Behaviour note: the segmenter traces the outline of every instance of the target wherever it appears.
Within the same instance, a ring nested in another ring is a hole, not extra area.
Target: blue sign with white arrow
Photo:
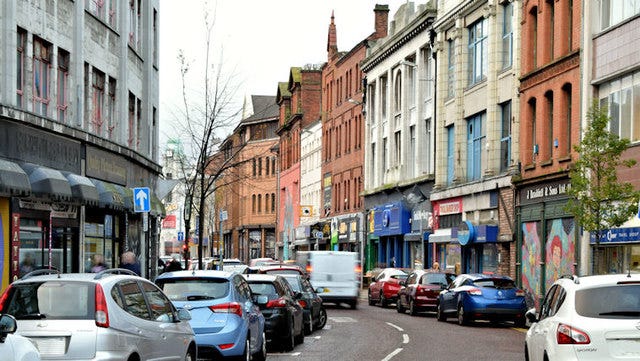
[[[134,212],[150,212],[150,191],[148,187],[138,187],[133,189],[134,205]]]

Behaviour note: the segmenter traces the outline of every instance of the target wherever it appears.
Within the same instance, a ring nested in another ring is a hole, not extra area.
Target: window
[[[150,316],[148,308],[143,295],[136,281],[123,281],[118,284],[118,286],[112,289],[112,296],[117,299],[120,298],[116,289],[119,288],[121,292],[120,293],[123,298],[123,309],[128,313],[140,318],[148,320]]]
[[[33,41],[33,86],[34,112],[43,116],[48,116],[48,105],[50,101],[49,96],[49,88],[51,65],[51,45],[43,40],[34,36]]]
[[[481,19],[469,27],[469,75],[469,84],[472,85],[478,83],[486,78],[488,64],[487,23],[487,19]]]
[[[258,172],[257,170],[258,176],[262,176],[262,159],[260,156],[258,159]]]
[[[425,104],[432,99],[433,95],[433,84],[431,64],[432,60],[432,54],[430,48],[422,49],[422,71],[421,71],[423,79],[416,79],[419,84],[418,89],[424,89],[424,100]],[[419,83],[422,81],[427,83]],[[422,84],[426,84],[423,88]]]
[[[371,125],[372,126],[376,125],[376,115],[377,117],[376,110],[376,84],[374,83],[368,87],[369,93],[369,103],[368,101],[369,110],[368,115],[369,113],[369,121]]]
[[[157,9],[153,9],[153,42],[152,46],[153,56],[153,65],[157,67],[158,65],[158,46],[159,42],[158,37],[158,13]]]
[[[103,136],[103,131],[102,126],[104,122],[103,113],[104,109],[105,87],[105,74],[101,72],[94,68],[93,70],[92,83],[92,111],[91,122],[93,131],[96,135]]]
[[[511,2],[506,2],[503,6],[503,18],[502,41],[502,69],[506,69],[512,66],[513,50],[513,3]]]
[[[252,213],[255,214],[256,212],[256,195],[254,195],[256,194],[252,195]]]
[[[446,128],[447,134],[447,184],[450,185],[453,183],[454,177],[454,153],[455,141],[454,126],[452,125]]]
[[[384,121],[387,120],[387,95],[388,91],[387,87],[388,87],[387,77],[385,76],[386,77],[381,77],[380,82],[380,103],[382,120]]]
[[[382,163],[383,161],[382,167],[382,171],[386,172],[387,170],[388,172],[388,141],[386,137],[384,138],[383,139],[383,146]]]
[[[431,167],[432,155],[431,157],[432,150],[431,145],[432,135],[431,118],[427,118],[425,121],[425,138],[423,143],[424,145],[424,153],[423,151],[424,156],[422,162],[424,165],[423,171],[431,172]]]
[[[501,113],[501,132],[500,155],[500,172],[506,172],[510,166],[511,158],[511,102],[509,101],[500,105]]]
[[[563,98],[564,106],[564,135],[561,139],[562,151],[563,155],[567,155],[570,154],[572,145],[571,140],[572,124],[572,115],[571,117],[572,109],[572,88],[571,84],[565,84],[562,89]]]
[[[142,282],[141,284],[147,299],[152,313],[151,320],[162,322],[173,322],[174,318],[173,313],[173,308],[170,300],[166,298],[166,297],[159,288],[152,284],[147,282]]]
[[[68,88],[69,66],[69,53],[59,48],[58,51],[58,55],[57,86],[57,117],[58,121],[64,123],[66,119],[66,111],[68,107]]]
[[[395,157],[394,162],[394,166],[399,168],[402,164],[402,142],[401,131],[396,131],[394,134],[394,155]]]
[[[23,105],[24,83],[25,56],[26,53],[27,32],[19,27],[17,30],[17,50],[16,52],[17,56],[16,63],[17,67],[16,72],[16,105],[21,108]]]
[[[272,157],[271,159],[272,165],[272,174],[275,174],[276,170],[276,157]]]
[[[447,78],[447,98],[453,98],[455,94],[455,42],[453,38],[448,41],[448,46],[447,51],[448,49]]]
[[[411,125],[409,129],[410,147],[409,152],[409,158],[407,164],[410,168],[408,172],[411,177],[416,177],[416,163],[417,158],[416,149],[416,142],[415,125]]]
[[[407,74],[407,104],[409,109],[415,108],[416,104],[416,80],[417,66],[410,65]],[[408,62],[413,62],[414,60],[412,59]]]
[[[547,58],[550,62],[554,57],[554,49],[555,33],[554,35],[555,9],[554,4],[556,0],[546,0],[545,9],[547,12],[546,16],[547,20],[548,28],[548,50],[549,54]]]
[[[545,98],[547,110],[546,119],[545,136],[544,143],[545,153],[546,159],[551,159],[552,157],[553,142],[554,116],[554,107],[553,92],[549,91],[545,93]]]
[[[262,195],[260,194],[258,194],[257,199],[257,204],[256,209],[257,207],[257,212],[260,213],[262,212]]]
[[[109,77],[107,100],[106,113],[107,131],[107,135],[108,139],[113,139],[113,130],[115,129],[117,121],[116,106],[116,79]]]
[[[252,161],[252,169],[253,177],[255,178],[257,175],[257,162],[256,158],[253,158]]]
[[[538,154],[537,133],[537,110],[536,99],[534,98],[529,101],[529,107],[531,119],[530,124],[529,134],[531,134],[532,144],[532,151],[533,159]]]
[[[141,100],[137,98],[136,103],[136,129],[135,134],[136,134],[134,146],[136,150],[139,150],[141,139],[143,133],[141,130],[142,125],[142,121],[141,117],[142,115],[142,111]],[[148,136],[148,132],[145,132],[144,135]]]
[[[92,14],[99,19],[106,23],[114,29],[116,25],[116,8],[118,0],[85,0],[85,8]]]
[[[136,118],[135,117],[135,96],[130,91],[129,95],[128,106],[128,137],[127,142],[129,147],[132,149],[135,141],[135,128],[136,130],[135,122]]]
[[[619,0],[600,0],[600,14],[601,30],[614,26],[627,19],[637,14],[640,14],[640,1],[626,0],[625,1]]]
[[[609,130],[620,137],[629,139],[633,142],[640,142],[640,72],[636,72],[635,74],[621,78],[616,79],[600,87],[601,106],[608,106],[610,121]]]
[[[271,213],[275,213],[275,193],[271,193]]]
[[[537,7],[532,7],[529,18],[531,30],[529,34],[530,38],[530,48],[531,54],[530,54],[532,62],[533,69],[537,68],[537,46],[538,20],[537,15],[538,11]]]
[[[376,171],[376,161],[377,163],[376,154],[376,143],[372,143],[371,146],[371,151],[369,176],[371,179],[375,179]]]
[[[485,138],[484,124],[483,120],[484,114],[481,114],[470,117],[467,121],[467,179],[471,181],[480,179],[482,174],[482,152],[484,148]]]

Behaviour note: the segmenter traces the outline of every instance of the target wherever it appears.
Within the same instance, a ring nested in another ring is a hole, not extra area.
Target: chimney
[[[372,38],[377,39],[386,37],[388,34],[388,21],[389,5],[384,5],[376,4],[374,8],[375,18],[374,22],[375,30],[374,34],[372,34]]]

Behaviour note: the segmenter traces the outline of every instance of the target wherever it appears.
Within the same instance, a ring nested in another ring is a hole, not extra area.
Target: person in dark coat
[[[140,265],[134,253],[130,251],[126,251],[128,252],[123,253],[121,257],[121,262],[118,268],[122,268],[130,270],[140,276],[141,274],[141,270]]]
[[[182,267],[179,261],[174,258],[172,258],[168,263],[165,268],[165,271],[168,272],[178,271],[182,270]]]

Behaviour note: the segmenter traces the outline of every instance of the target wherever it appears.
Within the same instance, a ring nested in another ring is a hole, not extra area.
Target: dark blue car
[[[513,321],[517,327],[523,327],[526,321],[525,314],[527,309],[524,291],[516,287],[515,283],[510,277],[491,274],[463,274],[456,277],[452,283],[438,295],[437,316],[438,321],[444,321],[449,317],[457,317],[458,324],[463,325],[476,320],[488,320],[493,322],[508,321]]]
[[[178,309],[186,308],[190,311],[192,316],[190,323],[195,335],[199,359],[240,359],[265,360],[267,356],[265,330],[265,320],[247,282],[240,274],[233,272],[206,270],[165,272],[154,281],[159,286]]]

